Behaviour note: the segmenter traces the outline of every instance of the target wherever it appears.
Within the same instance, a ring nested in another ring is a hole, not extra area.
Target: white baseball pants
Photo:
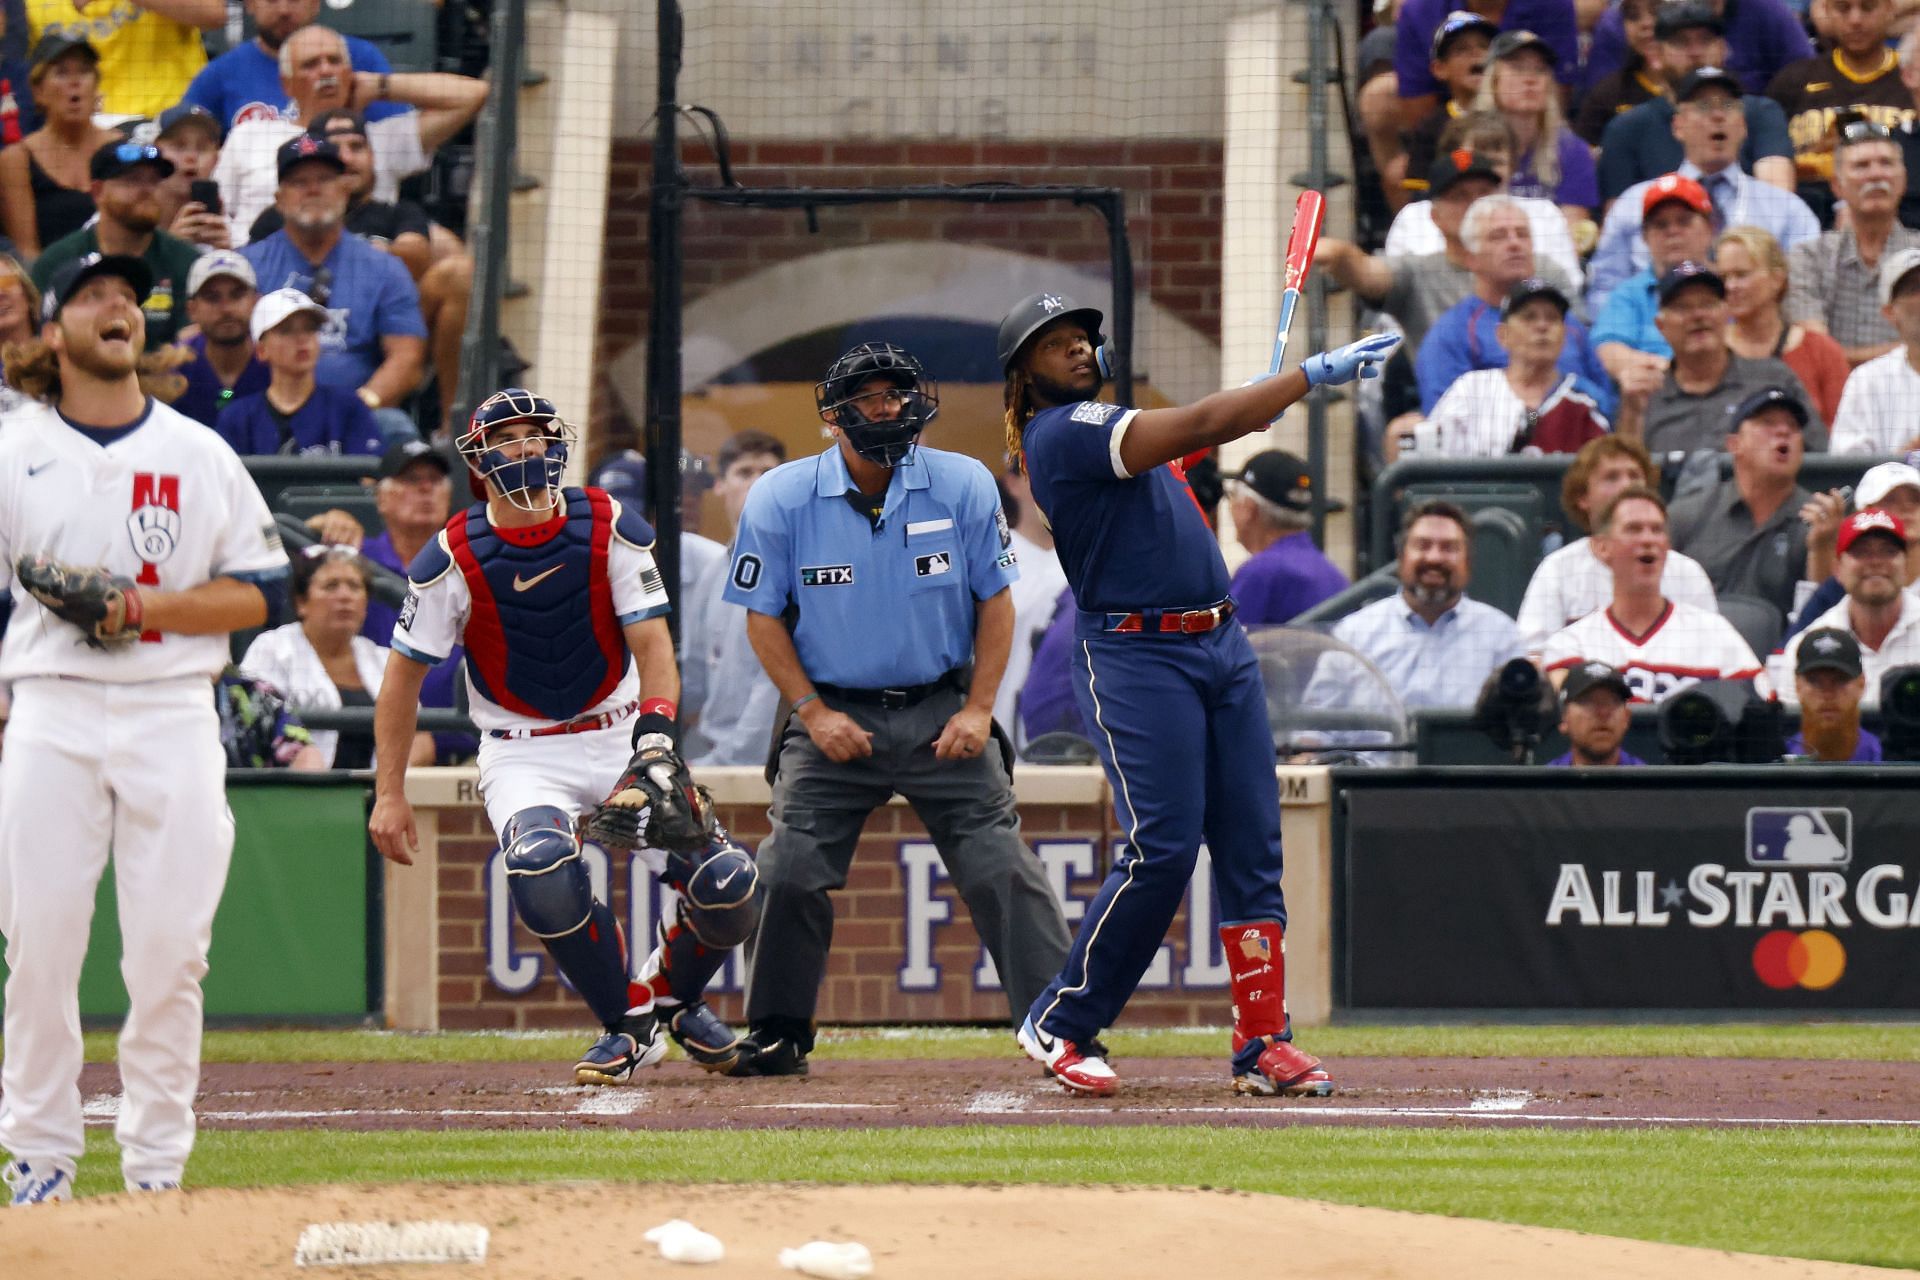
[[[225,763],[209,681],[201,677],[122,686],[74,679],[39,678],[16,681],[0,767],[0,931],[6,938],[5,1043],[0,1072],[0,1142],[16,1159],[72,1170],[84,1149],[80,1076],[83,1058],[78,989],[99,879],[112,852],[130,1012],[118,1042],[123,1097],[116,1128],[126,1183],[179,1180],[193,1145],[203,1023],[202,990],[213,921],[231,861],[235,827],[223,793]]]

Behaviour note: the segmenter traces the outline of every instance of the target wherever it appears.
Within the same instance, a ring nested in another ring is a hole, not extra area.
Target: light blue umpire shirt
[[[853,486],[838,444],[818,455],[784,463],[753,484],[739,522],[724,600],[768,616],[786,617],[802,667],[814,682],[867,690],[928,684],[972,660],[977,605],[1008,588],[1018,576],[1010,534],[991,475],[980,462],[962,455],[919,446],[910,461],[894,468],[877,527],[846,497]]]

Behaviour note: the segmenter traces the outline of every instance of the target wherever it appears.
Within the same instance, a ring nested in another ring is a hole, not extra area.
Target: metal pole
[[[1329,69],[1326,44],[1333,22],[1329,0],[1309,0],[1308,98],[1309,168],[1311,188],[1324,193],[1328,190],[1329,170],[1328,132],[1330,127],[1326,99]],[[1323,391],[1309,395],[1307,434],[1309,471],[1312,477],[1312,518],[1315,543],[1325,546],[1327,451],[1327,396]],[[1326,271],[1309,274],[1307,352],[1324,351],[1328,341]]]
[[[681,242],[686,183],[678,146],[677,80],[681,64],[683,27],[678,0],[659,0],[657,12],[658,86],[652,155],[649,238],[652,285],[646,394],[646,450],[656,538],[655,558],[675,608],[668,623],[678,638],[682,602],[680,587],[680,458],[682,446],[682,280]]]
[[[500,310],[508,270],[509,202],[515,172],[518,102],[525,57],[525,0],[495,0],[492,15],[491,91],[477,127],[475,171],[478,189],[468,234],[475,263],[474,300],[461,341],[460,374],[457,388],[441,388],[442,397],[451,397],[450,419],[459,431],[479,401],[499,388],[500,370],[499,352]]]
[[[1113,342],[1119,354],[1114,380],[1115,402],[1127,407],[1134,406],[1134,373],[1131,359],[1134,348],[1134,291],[1130,244],[1126,223],[1125,195],[1115,190],[1098,205],[1108,224],[1112,282]]]

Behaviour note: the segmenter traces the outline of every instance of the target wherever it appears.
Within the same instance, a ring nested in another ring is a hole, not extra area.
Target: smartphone
[[[189,199],[203,205],[209,213],[219,214],[223,211],[218,183],[209,179],[193,180],[189,186]]]

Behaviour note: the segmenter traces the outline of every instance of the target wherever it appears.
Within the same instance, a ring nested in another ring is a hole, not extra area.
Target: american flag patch
[[[664,593],[664,579],[657,567],[648,567],[643,570],[642,579],[643,593],[650,595],[658,593]]]

